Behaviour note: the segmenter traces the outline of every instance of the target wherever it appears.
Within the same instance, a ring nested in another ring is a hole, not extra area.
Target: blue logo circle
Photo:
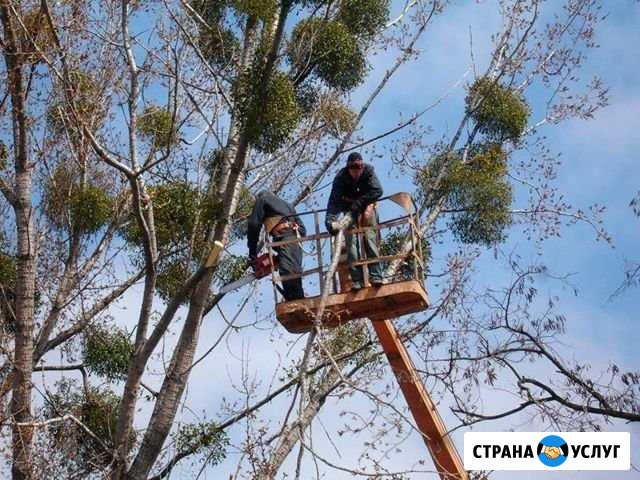
[[[537,455],[540,461],[545,465],[549,467],[556,467],[562,465],[568,457],[569,451],[569,446],[563,438],[555,435],[549,435],[541,440],[537,449]]]

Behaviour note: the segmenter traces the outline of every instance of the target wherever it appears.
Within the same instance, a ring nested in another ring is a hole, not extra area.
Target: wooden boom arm
[[[416,371],[410,357],[395,328],[390,320],[371,321],[399,384],[416,424],[432,457],[437,470],[442,480],[468,480],[469,478],[453,442],[447,434],[445,426],[435,406]]]

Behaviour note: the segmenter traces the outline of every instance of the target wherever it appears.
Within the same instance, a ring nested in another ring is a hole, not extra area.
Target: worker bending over
[[[248,219],[248,242],[249,258],[254,270],[257,254],[257,247],[262,225],[275,242],[306,235],[306,230],[296,213],[294,207],[269,191],[263,191],[258,194],[252,211]],[[302,273],[302,249],[298,243],[273,247],[278,256],[278,269],[281,276]],[[295,300],[304,298],[304,293],[302,285],[302,277],[282,282],[282,292],[286,301]]]
[[[337,220],[341,213],[353,215],[354,225],[359,227],[370,226],[376,226],[378,221],[374,203],[383,195],[383,190],[372,165],[365,164],[361,155],[354,151],[347,157],[347,165],[338,172],[333,182],[331,193],[328,202],[325,223],[328,231],[333,235],[337,233],[334,229],[332,223]],[[364,244],[367,258],[374,258],[379,256],[376,240],[377,236],[376,230],[372,229],[364,233]],[[347,249],[347,257],[350,264],[361,258],[360,245],[356,238],[350,234],[345,234],[345,241]],[[368,264],[371,285],[378,286],[383,284],[382,264],[378,263]],[[360,289],[364,287],[363,271],[362,266],[350,266],[350,272],[354,290]]]

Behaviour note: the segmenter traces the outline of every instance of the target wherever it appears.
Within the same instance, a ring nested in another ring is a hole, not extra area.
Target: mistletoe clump
[[[215,423],[211,422],[202,422],[195,424],[190,424],[182,425],[179,430],[172,435],[178,455],[183,454],[199,454],[206,455],[206,461],[208,465],[216,465],[226,458],[226,450],[229,444],[229,440],[225,432],[219,429]]]
[[[174,122],[171,113],[165,109],[153,105],[146,108],[138,120],[137,128],[140,135],[151,144],[153,149],[166,149],[173,145],[178,141],[178,137],[174,127]]]
[[[115,436],[117,421],[118,406],[120,401],[119,397],[109,389],[102,390],[92,389],[81,404],[81,417],[84,424],[107,446],[111,446],[115,445]],[[99,448],[96,444],[91,450],[96,450]],[[91,436],[88,443],[95,441]]]
[[[313,73],[330,87],[343,91],[350,91],[363,81],[367,68],[366,60],[358,39],[344,23],[336,20],[328,21],[318,18],[310,18],[300,21],[293,31],[289,58],[293,65],[304,75]]]
[[[284,73],[277,71],[272,74],[263,95],[261,91],[262,85],[262,76],[253,74],[243,75],[236,84],[236,97],[240,102],[240,111],[246,120],[246,133],[252,145],[260,151],[269,153],[275,151],[288,137],[296,127],[300,120],[302,112],[297,100],[296,91],[294,85]]]
[[[383,29],[389,17],[389,0],[352,0],[341,3],[338,15],[338,19],[348,28],[350,32],[358,37],[370,40]]]
[[[19,33],[22,45],[21,54],[25,56],[24,63],[38,63],[42,61],[41,53],[47,53],[54,47],[54,37],[52,33],[46,17],[39,7],[25,12],[22,16],[22,24],[19,29]]]
[[[76,188],[72,193],[72,206],[70,212],[71,223],[74,229],[85,234],[90,234],[95,232],[107,223],[110,217],[112,209],[112,200],[103,189],[95,185],[89,184],[85,184]]]
[[[84,363],[87,369],[91,372],[110,381],[115,381],[125,379],[127,372],[129,363],[134,350],[133,346],[126,332],[116,327],[93,327],[89,329],[85,337],[83,353]]]
[[[14,258],[1,252],[0,253],[0,328],[4,332],[14,333],[15,329],[15,296],[16,266],[16,262]]]
[[[167,247],[184,245],[191,237],[197,222],[201,208],[202,200],[198,192],[189,182],[178,180],[150,187],[149,194],[153,201],[155,230],[158,248],[163,250]],[[142,234],[136,218],[132,218],[122,232],[125,241],[133,245],[142,245]]]
[[[74,111],[77,119],[91,131],[96,131],[105,116],[105,112],[102,107],[96,100],[99,96],[98,88],[89,74],[80,70],[75,70],[69,73],[69,81],[71,88],[71,102],[73,106],[73,111],[66,99],[55,99],[48,109],[47,114],[48,125],[54,134],[59,135],[68,134],[75,143],[79,138],[79,129],[75,128]]]
[[[383,238],[380,246],[381,256],[396,255],[401,253],[403,245],[408,238],[406,232],[398,231],[392,231]],[[398,269],[395,276],[394,281],[400,281],[408,279],[412,279],[415,277],[414,260],[413,255],[405,260],[403,260]],[[430,261],[431,253],[431,247],[425,235],[420,238],[420,245],[415,245],[416,253],[421,248],[425,268],[422,274],[425,275],[429,272],[427,267]],[[418,273],[423,269],[418,264]]]
[[[222,1],[200,0],[192,2],[192,7],[204,22],[197,20],[198,30],[197,42],[204,57],[213,65],[222,68],[230,64],[239,47],[239,43],[233,31],[225,25],[224,18],[227,2]]]
[[[51,444],[65,456],[66,461],[63,467],[69,469],[75,477],[80,473],[89,474],[93,472],[100,472],[112,462],[117,420],[118,405],[121,398],[109,389],[99,389],[91,386],[85,391],[80,391],[73,381],[64,380],[57,383],[57,391],[50,395],[43,412],[45,418],[58,418],[62,412],[73,415],[82,425],[71,419],[49,424],[47,432],[51,439]],[[135,440],[135,434],[131,433],[131,441]]]
[[[167,254],[158,265],[156,288],[159,297],[167,303],[183,288],[185,281],[198,269],[200,257],[207,255],[211,248],[207,241],[208,232],[219,217],[221,202],[210,195],[202,195],[193,184],[183,180],[176,180],[149,187],[148,191],[153,207],[156,244],[159,251]],[[134,256],[139,254],[139,248],[142,243],[142,231],[137,219],[132,215],[120,232],[124,240],[135,249]]]
[[[227,6],[228,2],[227,0],[191,0],[190,5],[197,14],[207,23],[211,24],[222,19],[224,15],[224,11]]]
[[[159,296],[166,302],[170,301],[181,289],[192,273],[192,271],[186,263],[190,263],[183,258],[176,258],[172,261],[166,262],[159,268],[156,284],[156,288]]]
[[[239,193],[238,200],[234,216],[234,219],[244,218],[249,216],[252,210],[255,203],[255,198],[251,191],[247,187],[242,186]]]
[[[529,114],[529,107],[518,93],[505,87],[494,81],[487,78],[480,78],[471,85],[466,100],[466,109],[476,123],[480,132],[486,135],[490,140],[498,142],[509,140],[515,143],[519,140],[526,127]]]
[[[246,15],[258,18],[264,21],[269,21],[275,14],[278,8],[279,2],[276,0],[232,0],[228,3],[235,9],[237,13]]]
[[[9,153],[5,143],[0,140],[0,170],[4,169],[6,167],[8,156],[9,158]]]
[[[296,85],[296,94],[297,102],[300,107],[303,116],[307,117],[314,113],[320,96],[319,95],[316,86],[311,82],[304,82]]]
[[[222,285],[235,281],[242,277],[246,271],[248,266],[246,256],[228,255],[223,258],[219,263],[215,273],[215,276]]]
[[[198,39],[198,43],[203,55],[208,62],[220,68],[222,68],[230,64],[239,48],[238,40],[232,30],[219,23],[217,23],[210,27],[201,25]]]
[[[54,172],[50,181],[46,184],[44,197],[45,205],[45,214],[56,228],[68,229],[72,232],[85,235],[89,235],[95,233],[109,221],[113,208],[113,200],[102,186],[87,182],[81,182],[75,179],[75,175],[63,166],[59,166]]]
[[[15,283],[16,271],[16,266],[15,259],[5,254],[0,252],[0,287],[5,288],[12,288]]]
[[[468,163],[463,163],[460,158],[454,162],[449,174],[443,183],[444,189],[448,191],[447,200],[447,207],[453,211],[451,225],[454,235],[462,242],[490,245],[504,241],[506,228],[511,224],[511,216],[509,210],[513,196],[511,186],[507,179],[507,168],[506,155],[499,144],[491,144],[479,147]]]

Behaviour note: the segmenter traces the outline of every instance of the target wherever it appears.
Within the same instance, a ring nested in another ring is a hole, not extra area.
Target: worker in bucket
[[[259,236],[262,226],[275,242],[306,235],[306,229],[297,215],[292,205],[268,191],[262,191],[257,195],[253,209],[247,221],[247,240],[251,265],[255,269]],[[274,247],[278,257],[278,270],[281,276],[302,273],[302,250],[299,243],[290,244]],[[296,300],[304,298],[304,294],[301,277],[283,281],[281,290],[286,301]]]
[[[377,226],[377,213],[375,209],[375,202],[383,195],[383,190],[372,165],[364,163],[362,156],[355,151],[348,155],[346,166],[339,171],[334,179],[328,202],[325,222],[328,232],[334,236],[337,232],[333,224],[341,214],[348,214],[352,215],[355,227]],[[345,234],[346,251],[349,264],[362,258],[360,250],[360,243],[355,235]],[[377,235],[376,230],[371,229],[364,233],[364,246],[367,258],[374,258],[379,256],[376,240]],[[375,286],[379,286],[383,284],[382,264],[378,263],[370,263],[368,267],[370,283]],[[362,266],[350,266],[350,273],[354,291],[365,287]]]

